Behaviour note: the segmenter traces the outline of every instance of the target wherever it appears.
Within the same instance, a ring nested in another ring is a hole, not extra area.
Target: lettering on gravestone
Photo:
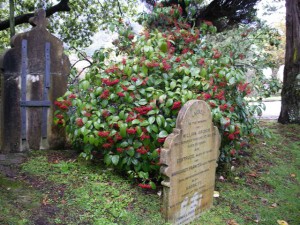
[[[164,147],[161,152],[161,157],[160,161],[162,165],[161,172],[164,176],[163,187],[163,213],[167,221],[177,225],[182,225],[187,224],[199,217],[201,213],[212,206],[213,195],[215,182],[215,174],[219,152],[220,140],[218,129],[213,126],[211,112],[209,107],[204,101],[198,100],[192,100],[187,102],[179,112],[176,123],[176,127],[173,131],[167,138],[165,142]]]

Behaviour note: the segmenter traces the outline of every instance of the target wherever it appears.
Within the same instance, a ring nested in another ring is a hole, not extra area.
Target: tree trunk
[[[10,37],[12,38],[15,34],[15,20],[14,15],[15,11],[14,0],[10,0],[9,2],[10,10]]]
[[[283,87],[281,95],[282,97],[282,101],[281,112],[279,117],[278,122],[284,124],[293,123],[300,124],[300,0],[286,0],[286,44],[285,63],[284,74]]]

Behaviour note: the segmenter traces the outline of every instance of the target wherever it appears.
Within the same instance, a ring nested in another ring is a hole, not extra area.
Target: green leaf
[[[126,137],[126,132],[127,124],[121,124],[120,126],[119,124],[120,130],[120,134],[122,137]]]
[[[104,109],[108,104],[108,100],[104,99],[106,100],[103,100],[101,103],[101,105]]]
[[[129,142],[123,141],[120,145],[121,148],[125,148],[128,147],[129,144],[127,143]]]
[[[119,120],[119,116],[113,116],[111,120],[113,121],[111,122],[117,122]]]
[[[137,135],[141,135],[142,131],[140,126],[138,126],[137,125],[136,130]]]
[[[182,83],[186,83],[190,78],[189,76],[185,76],[182,81]]]
[[[143,74],[147,75],[148,73],[148,68],[147,67],[143,65],[142,70]]]
[[[117,165],[119,161],[120,157],[119,155],[113,155],[111,159],[112,163],[115,165]]]
[[[210,85],[208,84],[210,83],[206,83],[203,87],[203,91],[207,91],[208,90]]]
[[[165,126],[165,120],[164,116],[160,115],[157,116],[161,119],[162,125],[163,126]]]
[[[88,121],[88,118],[86,117],[85,116],[82,120],[84,124]]]
[[[153,124],[155,120],[155,118],[156,117],[152,116],[148,119],[149,124]]]
[[[126,118],[125,119],[125,115],[124,111],[122,111],[119,113],[119,117],[121,120],[125,120]]]
[[[200,76],[202,77],[206,77],[207,73],[207,71],[204,67],[201,69]]]
[[[148,112],[147,115],[152,115],[156,114],[156,111],[154,110],[152,110]]]
[[[155,82],[155,86],[159,85],[162,81],[162,79],[156,79]]]
[[[85,80],[83,82],[82,80],[80,87],[81,85],[81,89],[86,90],[90,87],[90,85],[89,81]]]
[[[133,148],[131,148],[127,151],[126,152],[129,156],[133,157],[135,152]]]
[[[189,68],[184,68],[184,71],[186,75],[189,75],[190,71]]]
[[[160,128],[162,124],[162,120],[161,117],[157,116],[156,119],[158,125]]]
[[[130,85],[128,88],[128,90],[132,91],[136,89],[134,85]]]
[[[142,146],[143,144],[139,141],[135,140],[137,141],[134,141],[133,147],[136,149]]]
[[[156,186],[154,182],[150,181],[150,183],[149,183],[152,189],[156,189]]]
[[[165,42],[161,42],[159,47],[162,52],[166,53],[168,49],[167,47],[167,43]]]
[[[173,99],[168,99],[166,103],[166,107],[169,107],[173,105]]]
[[[236,81],[234,77],[231,77],[229,80],[229,84],[231,84],[231,85],[235,83],[235,81]]]
[[[191,70],[191,75],[194,77],[198,77],[199,72],[200,74],[200,69],[196,67],[192,67]]]
[[[170,84],[170,87],[172,91],[176,86],[176,82],[174,81],[173,80]]]
[[[133,67],[134,72],[137,72],[138,71],[138,67],[139,66],[135,65]]]
[[[94,144],[95,143],[95,139],[93,135],[89,135],[89,142],[90,144]]]
[[[163,138],[168,136],[168,133],[164,130],[162,130],[158,135],[159,138]]]
[[[135,82],[136,86],[140,86],[143,82],[143,80],[141,79],[139,79]]]
[[[150,123],[146,120],[143,120],[145,121],[141,122],[140,126],[148,126],[149,124]]]
[[[95,128],[96,128],[98,131],[100,127],[100,123],[99,123],[96,121],[93,123]]]
[[[136,166],[137,164],[138,166],[138,160],[135,158],[132,159],[132,164]]]
[[[106,156],[105,154],[104,161],[106,165],[110,165],[112,161],[112,156],[108,154]]]
[[[124,70],[124,73],[128,75],[129,77],[132,73],[132,69],[128,66],[126,66]]]
[[[127,164],[129,167],[132,162],[132,158],[128,158]]]
[[[148,103],[146,99],[140,99],[138,103],[140,104],[138,105],[146,105]]]
[[[132,125],[140,124],[140,121],[138,119],[134,119],[132,122]]]
[[[80,128],[81,133],[84,135],[86,134],[87,130],[84,126]]]
[[[151,130],[156,133],[158,133],[158,127],[154,124],[151,125]]]
[[[147,92],[151,92],[155,90],[153,87],[149,87],[145,89]]]

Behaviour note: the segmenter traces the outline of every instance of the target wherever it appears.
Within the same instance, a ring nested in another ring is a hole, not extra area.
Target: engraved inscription
[[[199,216],[202,211],[211,207],[213,197],[216,163],[218,156],[219,141],[218,130],[213,126],[210,109],[205,102],[197,100],[187,102],[180,112],[176,123],[176,127],[179,131],[168,137],[165,146],[162,150],[161,159],[162,171],[166,171],[163,175],[168,177],[168,187],[164,187],[164,204],[163,208],[166,219],[171,223],[181,225],[189,223]]]

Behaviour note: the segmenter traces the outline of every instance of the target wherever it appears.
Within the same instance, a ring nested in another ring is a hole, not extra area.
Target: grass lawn
[[[142,190],[130,181],[126,180],[100,164],[93,164],[77,159],[77,155],[69,151],[32,151],[27,160],[16,173],[15,178],[8,178],[0,173],[0,224],[35,224],[39,225],[48,224],[82,224],[111,225],[115,224],[122,225],[161,225],[166,224],[160,215],[161,197],[157,194],[161,190],[149,191]],[[262,122],[263,125],[269,127],[274,134],[272,139],[266,139],[258,136],[258,143],[252,146],[241,159],[237,159],[230,173],[223,174],[220,170],[216,177],[216,190],[221,195],[214,199],[214,205],[212,209],[202,215],[193,225],[216,225],[257,224],[274,225],[283,220],[290,225],[300,225],[300,125],[283,126],[274,122]]]

